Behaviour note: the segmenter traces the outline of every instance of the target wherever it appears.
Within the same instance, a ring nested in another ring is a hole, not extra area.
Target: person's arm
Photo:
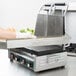
[[[9,39],[22,38],[35,38],[37,37],[29,33],[24,33],[16,32],[13,28],[7,29],[0,28],[0,39]]]
[[[13,32],[0,28],[0,39],[11,39],[16,38],[16,32]]]

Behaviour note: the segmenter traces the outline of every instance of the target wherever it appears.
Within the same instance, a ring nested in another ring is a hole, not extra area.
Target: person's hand
[[[14,27],[10,27],[6,29],[7,31],[12,32],[16,32],[16,29]]]
[[[5,31],[5,29],[0,27],[0,31]]]
[[[0,28],[0,39],[12,39],[16,38],[16,33],[13,29],[7,30],[9,29]]]

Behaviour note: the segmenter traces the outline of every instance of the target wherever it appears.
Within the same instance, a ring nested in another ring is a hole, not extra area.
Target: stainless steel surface
[[[68,52],[67,54],[68,56],[72,56],[76,57],[76,53],[72,53]]]
[[[38,14],[37,20],[36,24],[35,35],[39,37],[47,37],[60,36],[64,35],[65,30],[64,26],[65,28],[64,17],[62,16],[57,16],[45,14]]]
[[[7,40],[7,48],[14,48],[19,47],[17,48],[22,47],[34,46],[38,46],[51,45],[57,45],[68,44],[70,38],[68,37],[70,36],[64,35],[66,36],[55,37],[51,37],[43,38],[29,39],[17,39]]]
[[[65,18],[66,12],[68,7],[67,4],[63,3],[65,5],[62,5],[62,3],[52,3],[54,4],[50,3],[52,4],[46,4],[41,7],[38,15],[37,18],[35,31],[35,35],[39,37],[52,37],[56,36],[54,37],[61,36],[65,35]],[[45,13],[41,13],[41,11],[45,11],[43,12],[47,11],[46,15]],[[59,8],[57,10],[57,7],[61,7]],[[64,8],[66,9],[63,9]]]
[[[8,58],[8,52],[9,51],[5,50],[0,49],[0,59],[1,57],[0,62],[0,76],[76,76],[76,57],[68,57],[68,63],[67,61],[68,65],[66,68],[60,69],[56,69],[42,72],[38,73],[35,73],[30,70],[27,69],[22,66],[11,63],[10,62]]]
[[[0,49],[7,49],[7,45],[6,40],[0,40]]]
[[[46,55],[42,56],[36,57],[35,68],[34,66],[34,71],[40,71],[50,69],[59,67],[64,66],[66,66],[67,60],[67,53],[65,52],[61,52],[63,53],[58,53]]]
[[[63,23],[64,21],[64,17],[62,16],[54,16],[48,15],[48,19],[47,32],[47,36],[60,36],[64,35],[65,31],[65,27],[64,29],[65,26],[65,23]]]
[[[9,57],[11,57],[13,54],[13,58],[10,58],[11,61],[12,59],[13,63],[15,61],[15,62],[25,66],[31,69],[35,72],[46,70],[54,68],[63,67],[61,66],[66,66],[67,60],[67,52],[56,53],[47,55],[38,56],[34,55],[36,56],[32,58],[32,54],[31,56],[27,55],[26,56],[26,52],[24,56],[24,54],[20,55],[22,54],[16,52],[12,52],[15,50],[11,51],[9,49]],[[21,64],[21,63],[23,59],[25,63],[23,64]],[[19,51],[20,51],[20,50],[19,49]],[[30,51],[31,51],[31,50],[30,49]],[[29,54],[30,54],[30,53],[29,52]],[[15,59],[15,58],[16,58],[17,59]],[[30,64],[31,63],[33,64]],[[29,65],[29,66],[28,67],[28,65]]]

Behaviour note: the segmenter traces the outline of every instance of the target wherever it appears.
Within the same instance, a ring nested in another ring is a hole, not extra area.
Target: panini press
[[[46,4],[41,7],[38,15],[36,25],[35,32],[35,36],[36,36],[38,37],[35,39],[31,39],[32,40],[26,39],[23,43],[23,40],[19,40],[21,41],[16,43],[17,40],[14,41],[16,42],[13,42],[14,40],[11,42],[9,41],[7,46],[10,45],[10,47],[8,48],[9,52],[8,50],[8,55],[10,59],[11,62],[16,62],[25,66],[25,67],[29,67],[27,68],[34,70],[32,71],[37,72],[50,69],[60,67],[65,66],[67,61],[67,52],[63,49],[65,49],[65,43],[63,43],[62,38],[63,35],[64,37],[65,33],[65,17],[67,9],[66,7],[68,6],[64,3],[57,3],[53,4]],[[61,37],[61,39],[59,38],[59,41],[57,38],[57,40],[55,39],[55,41],[53,40],[52,42],[51,38],[53,39],[58,37],[59,37]],[[64,42],[66,41],[65,39],[67,38],[64,38]],[[40,12],[44,12],[43,11],[47,13],[42,13]],[[57,45],[58,42],[59,42],[61,43]],[[13,45],[14,45],[12,49],[11,46]],[[40,40],[36,41],[35,40],[38,39]],[[64,7],[65,7],[65,9],[61,8]],[[17,45],[18,45],[18,47],[14,46]],[[29,44],[28,45],[28,46],[25,45]],[[55,8],[58,7],[60,8]],[[33,42],[33,41],[35,41],[35,42]],[[48,38],[50,39],[47,39]]]
[[[67,57],[66,53],[67,54],[65,50],[63,50],[63,46],[61,45],[51,45],[47,46],[35,46],[24,48],[25,47],[21,48],[13,48],[9,49],[9,53],[8,51],[9,55],[9,57],[11,62],[16,62],[25,66],[25,67],[29,67],[28,68],[33,70],[33,71],[37,72],[50,69],[60,67],[65,66],[66,62],[66,55]]]

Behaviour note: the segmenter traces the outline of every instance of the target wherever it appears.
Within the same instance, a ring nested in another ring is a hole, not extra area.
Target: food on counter
[[[34,29],[28,28],[26,29],[21,29],[20,32],[23,33],[32,33],[30,34],[34,35],[35,31]]]
[[[29,33],[24,33],[16,32],[16,38],[35,38],[37,37]]]
[[[28,29],[21,29],[20,31],[16,31],[16,29],[12,27],[10,28],[5,28],[7,29],[1,28],[0,29],[0,39],[9,39],[22,38],[36,38],[36,36],[34,34],[34,30],[32,29],[26,28]]]
[[[20,32],[22,33],[26,33],[26,30],[25,29],[21,29]]]

